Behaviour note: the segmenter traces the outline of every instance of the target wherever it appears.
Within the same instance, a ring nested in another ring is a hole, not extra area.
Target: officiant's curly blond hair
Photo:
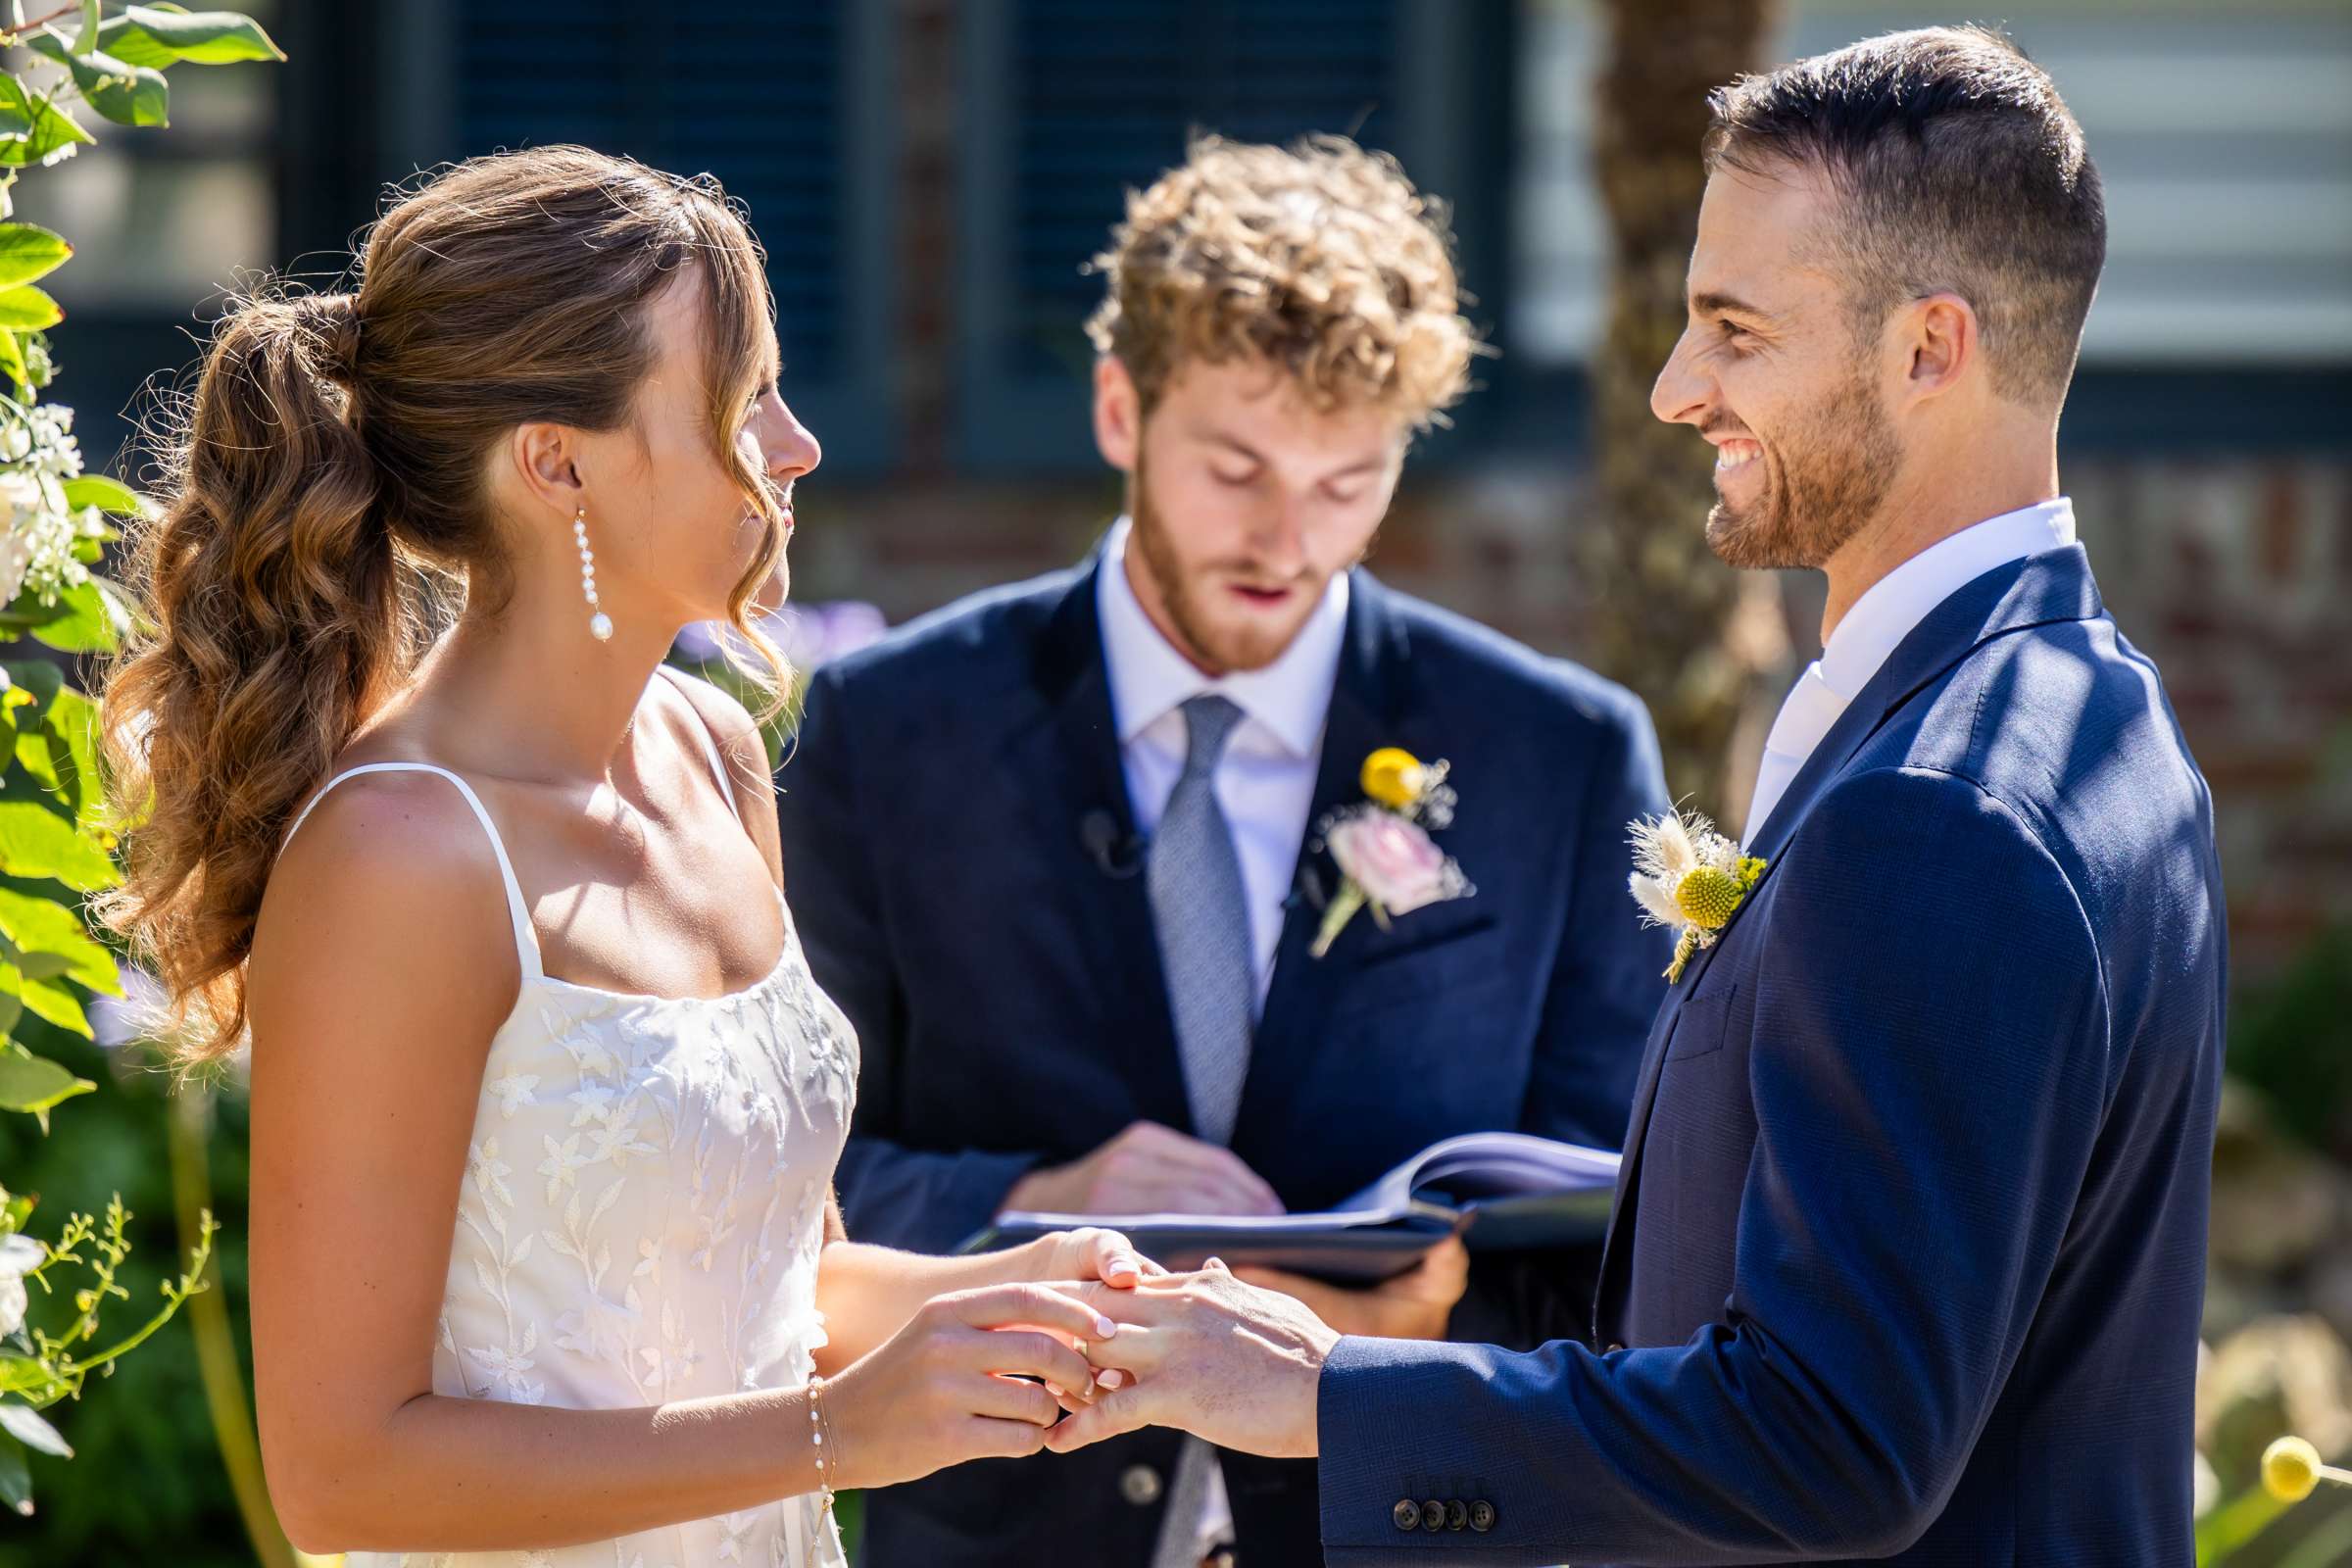
[[[1317,409],[1380,405],[1424,430],[1468,389],[1470,360],[1483,350],[1463,315],[1444,203],[1417,190],[1395,159],[1337,136],[1312,136],[1286,147],[1196,137],[1185,162],[1128,199],[1125,218],[1091,268],[1106,279],[1106,296],[1087,325],[1094,347],[1125,367],[1148,413],[1184,362],[1221,363],[1251,355],[1282,365]]]

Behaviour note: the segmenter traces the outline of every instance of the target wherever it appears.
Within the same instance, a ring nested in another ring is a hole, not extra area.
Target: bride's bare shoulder
[[[258,911],[248,969],[248,994],[258,1047],[265,1047],[275,1024],[312,1037],[322,1014],[338,1015],[366,1033],[377,1022],[396,1029],[416,1027],[429,1011],[435,1039],[416,1042],[421,1048],[470,1033],[466,1022],[487,1020],[492,1029],[512,1004],[520,974],[516,947],[495,851],[465,797],[448,777],[405,769],[347,777],[319,796],[278,856]]]

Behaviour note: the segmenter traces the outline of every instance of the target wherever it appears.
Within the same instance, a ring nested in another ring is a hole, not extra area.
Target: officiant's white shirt
[[[1235,728],[1211,782],[1234,840],[1247,903],[1260,1007],[1266,995],[1313,799],[1326,722],[1345,634],[1349,592],[1347,572],[1335,573],[1319,603],[1285,652],[1267,667],[1211,678],[1193,665],[1154,626],[1134,593],[1125,565],[1132,521],[1122,515],[1106,537],[1098,578],[1098,610],[1124,773],[1137,829],[1147,837],[1155,830],[1183,767],[1189,732],[1180,705],[1211,691],[1233,702],[1246,716]]]
[[[1963,528],[1908,560],[1863,593],[1831,634],[1821,659],[1811,663],[1784,702],[1768,737],[1747,820],[1747,837],[1751,842],[1820,742],[1905,637],[1937,606],[1978,576],[2029,556],[2073,544],[2078,533],[2070,498],[2063,496]]]

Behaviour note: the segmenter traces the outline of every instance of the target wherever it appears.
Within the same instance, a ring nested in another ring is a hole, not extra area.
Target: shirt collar
[[[2060,497],[1989,518],[1944,538],[1894,568],[1860,597],[1832,633],[1817,666],[1823,681],[1839,698],[1850,703],[1901,642],[1936,606],[1970,581],[2006,564],[2076,542],[2076,524],[2070,498]]]
[[[1230,672],[1214,680],[1198,669],[1168,642],[1136,599],[1124,563],[1132,520],[1122,515],[1113,525],[1102,547],[1098,576],[1098,607],[1116,726],[1122,746],[1190,698],[1212,691],[1225,697],[1264,727],[1296,759],[1318,756],[1345,637],[1349,589],[1348,572],[1334,573],[1319,604],[1277,661],[1259,669]]]

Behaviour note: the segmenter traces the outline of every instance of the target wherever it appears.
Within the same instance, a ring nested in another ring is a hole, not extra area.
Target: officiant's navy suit
[[[1826,735],[1748,848],[1772,864],[1718,945],[1693,960],[1649,1034],[1601,1281],[1594,1347],[1563,1342],[1524,1355],[1472,1347],[1344,1340],[1319,1385],[1320,1496],[1332,1563],[1709,1564],[1869,1559],[1931,1565],[2038,1564],[2168,1568],[2190,1563],[2191,1424],[2212,1134],[2222,1062],[2226,932],[2209,800],[2155,673],[2105,614],[2082,550],[2069,545],[1988,571],[1946,599],[1908,634]],[[1452,1499],[1478,1509],[1486,1529],[1449,1529]]]
[[[1140,1118],[1193,1131],[1106,678],[1094,564],[944,611],[815,675],[795,752],[778,776],[787,891],[815,974],[858,1028],[863,1058],[856,1124],[838,1175],[853,1239],[948,1251],[988,1222],[1021,1174],[1087,1153]],[[1604,1148],[1619,1146],[1667,947],[1638,930],[1625,894],[1628,820],[1664,808],[1661,769],[1646,711],[1621,689],[1391,590],[1354,571],[1309,820],[1361,800],[1361,761],[1382,745],[1451,761],[1459,814],[1439,839],[1476,885],[1476,896],[1398,916],[1388,931],[1359,916],[1323,960],[1307,956],[1321,915],[1311,892],[1292,901],[1254,1037],[1231,1147],[1296,1211],[1332,1204],[1439,1137],[1510,1127]],[[1167,1430],[1141,1433],[1074,1455],[968,1464],[869,1498],[863,1561],[878,1568],[1150,1562],[1180,1438]],[[1313,1464],[1226,1455],[1225,1471],[1243,1563],[1310,1563],[1318,1549]],[[1454,1332],[1532,1345],[1561,1330],[1525,1271],[1480,1263]],[[1337,883],[1327,856],[1300,856],[1300,883],[1328,896]]]

